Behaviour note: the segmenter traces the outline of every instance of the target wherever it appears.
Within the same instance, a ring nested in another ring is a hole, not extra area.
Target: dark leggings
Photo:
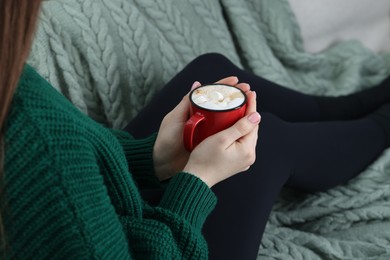
[[[322,191],[346,182],[366,168],[384,149],[384,135],[382,130],[375,122],[368,118],[362,118],[357,120],[324,122],[319,121],[319,109],[315,97],[293,91],[241,70],[220,54],[206,54],[197,58],[186,67],[166,85],[125,129],[137,137],[142,137],[158,130],[162,118],[175,106],[190,89],[192,82],[211,83],[228,76],[237,76],[241,82],[247,82],[258,95],[258,108],[262,116],[257,147],[257,160],[247,172],[236,175],[216,185],[212,188],[218,198],[218,204],[205,223],[204,234],[209,246],[210,259],[256,259],[263,232],[273,203],[284,185],[305,192]]]

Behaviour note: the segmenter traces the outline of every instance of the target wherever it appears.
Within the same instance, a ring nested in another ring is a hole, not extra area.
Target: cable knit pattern
[[[30,64],[57,89],[63,93],[80,110],[99,122],[117,128],[122,127],[137,114],[156,92],[187,63],[197,56],[207,52],[220,52],[240,66],[275,82],[306,93],[325,95],[337,95],[349,93],[375,85],[390,74],[390,56],[386,54],[375,54],[356,41],[340,43],[323,52],[316,54],[305,53],[297,22],[286,0],[188,0],[50,0],[44,2],[40,23],[29,60]],[[259,259],[390,259],[390,155],[387,150],[383,155],[359,176],[347,184],[322,193],[303,195],[285,189],[275,205],[265,232],[259,253]],[[128,228],[139,228],[137,223],[128,223]]]

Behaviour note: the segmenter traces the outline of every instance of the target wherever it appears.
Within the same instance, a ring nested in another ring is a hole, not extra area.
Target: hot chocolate
[[[215,85],[209,85],[200,87],[194,90],[191,95],[191,99],[196,105],[205,109],[212,110],[228,110],[233,109],[242,105],[245,101],[245,97],[243,92],[237,88],[225,85],[213,84]]]

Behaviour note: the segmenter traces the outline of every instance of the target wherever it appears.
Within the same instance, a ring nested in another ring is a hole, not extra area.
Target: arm
[[[143,206],[136,189],[127,187],[136,187],[120,172],[109,172],[111,181],[107,182],[106,177],[99,165],[91,144],[74,142],[78,148],[71,152],[57,151],[53,157],[53,149],[45,143],[29,143],[34,147],[41,147],[29,161],[19,155],[24,152],[10,147],[13,152],[9,158],[12,166],[6,168],[13,171],[7,173],[7,177],[14,180],[7,188],[10,192],[9,200],[13,201],[11,212],[19,215],[12,215],[10,224],[14,221],[10,244],[15,251],[15,257],[41,259],[47,257],[53,259],[60,258],[83,259],[88,258],[111,259],[171,259],[182,258],[207,259],[207,245],[201,234],[201,226],[216,203],[216,198],[207,185],[195,176],[185,173],[179,173],[170,182],[158,207]],[[35,165],[18,170],[17,165]],[[68,141],[61,137],[65,145]],[[115,188],[108,183],[116,183]],[[17,185],[25,182],[27,186]],[[57,143],[54,147],[63,146]],[[125,194],[123,190],[128,190]]]
[[[165,193],[158,207],[145,209],[144,219],[137,221],[127,216],[122,216],[121,220],[127,232],[130,245],[134,248],[134,258],[139,259],[207,259],[208,255],[207,244],[201,233],[201,229],[205,220],[216,204],[216,197],[203,181],[192,175],[185,173],[179,173],[170,181]]]
[[[156,188],[160,187],[160,181],[157,177],[155,173],[153,161],[153,147],[155,143],[156,139],[156,133],[146,138],[142,139],[136,139],[128,133],[121,130],[109,129],[115,136],[121,145],[125,154],[129,167],[130,173],[131,171],[133,177],[138,184],[140,188]]]
[[[181,172],[174,177],[169,184],[159,206],[154,208],[147,205],[142,201],[138,190],[128,171],[126,159],[122,152],[120,144],[110,133],[95,125],[92,120],[85,120],[85,116],[80,113],[56,91],[46,84],[41,85],[42,79],[31,76],[24,84],[30,84],[24,90],[24,97],[15,96],[16,107],[10,113],[6,137],[7,147],[5,166],[5,186],[9,209],[5,225],[12,250],[10,258],[59,259],[122,259],[145,258],[143,242],[148,244],[148,255],[160,259],[162,255],[168,259],[173,259],[177,256],[207,256],[206,243],[201,235],[201,227],[205,219],[214,206],[216,199],[205,183],[193,175]],[[43,102],[31,102],[37,100]]]

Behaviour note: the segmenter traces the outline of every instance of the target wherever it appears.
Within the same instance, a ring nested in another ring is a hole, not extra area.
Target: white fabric
[[[376,52],[383,51],[390,51],[390,0],[289,0],[292,9],[301,28],[305,50],[311,53],[321,52],[336,43],[346,40],[359,40],[362,44]]]

